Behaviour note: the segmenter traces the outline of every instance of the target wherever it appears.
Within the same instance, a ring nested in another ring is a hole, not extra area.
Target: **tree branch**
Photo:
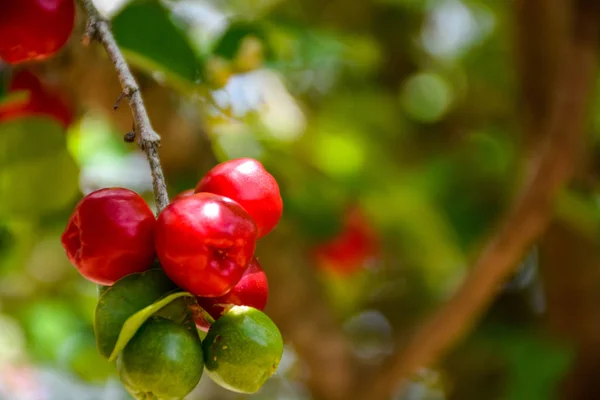
[[[542,141],[538,143],[536,155],[529,166],[523,188],[499,229],[490,240],[476,261],[472,270],[454,296],[421,326],[407,345],[405,351],[394,356],[378,369],[367,386],[362,386],[358,398],[385,399],[419,368],[428,366],[435,362],[472,328],[501,287],[501,283],[513,270],[524,253],[543,232],[549,223],[553,207],[553,199],[572,174],[574,161],[583,142],[583,130],[590,92],[594,84],[598,31],[598,8],[593,1],[568,2],[579,4],[568,11],[571,18],[564,45],[553,49],[560,52],[558,70],[552,86],[546,88],[546,96],[550,96],[550,111],[545,119],[538,119],[538,125],[527,124],[527,129],[536,129]]]
[[[109,23],[99,12],[91,0],[78,0],[81,7],[87,12],[88,20],[86,31],[86,40],[95,39],[99,41],[105,49],[109,58],[114,65],[122,88],[122,93],[120,97],[125,96],[128,100],[134,120],[135,132],[138,138],[138,144],[145,153],[150,165],[158,214],[168,205],[169,201],[167,190],[158,152],[160,144],[160,137],[153,129],[142,98],[139,87],[112,34]]]
[[[571,370],[567,375],[557,399],[582,400],[595,398],[600,385],[596,375],[600,364],[600,293],[596,285],[600,280],[600,249],[596,237],[591,237],[574,229],[562,221],[554,221],[544,236],[540,248],[540,268],[547,306],[546,320],[550,331],[562,341],[568,341],[575,351],[575,357]],[[569,269],[567,274],[564,268],[567,264]]]

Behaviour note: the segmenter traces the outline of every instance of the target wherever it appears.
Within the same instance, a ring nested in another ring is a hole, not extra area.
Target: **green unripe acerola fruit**
[[[276,325],[266,314],[252,307],[240,306],[234,306],[211,326],[203,343],[206,370],[208,375],[214,382],[227,389],[241,393],[256,393],[267,379],[276,372],[283,353],[283,339]]]
[[[203,358],[201,341],[193,325],[188,327],[163,318],[152,317],[142,325],[122,352],[119,362],[119,371],[121,379],[126,387],[138,398],[147,398],[165,400],[181,399],[188,395],[198,384],[203,372]]]

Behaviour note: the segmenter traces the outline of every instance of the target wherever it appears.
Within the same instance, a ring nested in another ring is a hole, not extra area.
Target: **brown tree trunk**
[[[600,245],[594,238],[590,238],[561,222],[556,221],[551,226],[544,238],[540,247],[540,258],[541,272],[547,300],[547,321],[552,331],[560,338],[569,342],[574,346],[576,353],[573,367],[565,379],[561,393],[561,398],[571,400],[591,400],[600,398]]]

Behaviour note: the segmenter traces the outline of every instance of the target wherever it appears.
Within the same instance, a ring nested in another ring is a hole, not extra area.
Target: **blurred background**
[[[260,242],[257,252],[272,289],[266,312],[275,320],[286,339],[286,350],[278,372],[257,395],[245,396],[222,390],[205,377],[189,399],[346,399],[349,384],[370,385],[370,372],[401,349],[420,322],[449,298],[469,271],[470,262],[493,232],[517,191],[531,150],[542,139],[527,129],[548,118],[545,89],[558,62],[554,45],[560,42],[567,8],[578,2],[563,0],[520,2],[475,0],[233,0],[129,1],[95,0],[97,7],[111,19],[114,33],[139,81],[154,128],[162,135],[161,157],[171,197],[195,186],[200,177],[218,162],[239,157],[257,157],[278,180],[284,201],[284,218],[276,230]],[[67,47],[50,61],[14,70],[1,66],[0,100],[28,92],[28,112],[16,119],[0,112],[0,400],[128,400],[113,368],[96,350],[92,321],[97,298],[96,286],[83,279],[67,260],[59,239],[74,206],[82,196],[98,188],[119,186],[135,190],[153,204],[152,181],[143,152],[122,138],[133,126],[126,102],[114,111],[120,88],[113,68],[99,45],[81,46],[85,17],[78,11],[77,27]],[[586,146],[573,184],[556,199],[552,226],[524,257],[509,281],[504,283],[483,319],[441,362],[412,376],[412,381],[386,398],[401,400],[527,400],[600,398],[600,214],[597,182],[600,129],[600,103],[593,99],[586,131]]]

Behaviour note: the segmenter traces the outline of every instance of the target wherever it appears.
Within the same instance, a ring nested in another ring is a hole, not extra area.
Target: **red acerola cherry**
[[[32,115],[41,116],[47,116],[53,118],[66,128],[70,125],[73,119],[73,115],[71,109],[60,95],[43,86],[38,77],[27,70],[21,70],[14,75],[9,86],[9,92],[17,92],[22,91],[27,92],[28,98],[23,101],[16,101],[0,105],[0,121],[6,121],[15,118]]]
[[[249,158],[242,158],[232,160],[219,164],[210,170],[196,186],[195,193],[206,192],[218,194],[232,199],[241,205],[252,217],[256,223],[258,231],[258,238],[265,236],[275,227],[281,218],[283,205],[278,184],[274,178],[263,166],[259,161]]]
[[[159,260],[165,272],[174,283],[197,296],[208,297],[217,297],[226,294],[243,276],[254,253],[256,242],[256,225],[248,213],[237,203],[229,198],[209,193],[198,193],[169,204],[158,216],[155,240],[155,246]]]
[[[240,280],[228,293],[221,297],[211,298],[198,297],[197,300],[199,305],[215,319],[219,318],[228,305],[232,305],[249,306],[263,311],[266,306],[268,298],[269,290],[267,278],[258,261],[255,257],[250,263],[244,274]]]
[[[180,200],[186,197],[191,196],[195,193],[194,189],[189,189],[180,193],[172,199],[172,202]]]
[[[80,273],[90,281],[103,285],[111,285],[123,277],[132,273],[145,271],[151,267],[155,259],[153,240],[156,220],[151,210],[141,196],[130,190],[122,188],[109,188],[97,190],[84,197],[77,205],[62,236],[62,244],[71,263],[79,269]]]
[[[379,249],[379,244],[378,237],[368,220],[358,208],[353,208],[346,213],[342,231],[336,236],[330,240],[319,245],[314,250],[314,254],[321,266],[332,271],[342,275],[348,275],[361,269],[367,260],[377,256]]]
[[[75,15],[75,5],[74,0],[0,0],[0,59],[10,64],[14,64],[45,59],[57,53],[66,43],[74,27]]]

